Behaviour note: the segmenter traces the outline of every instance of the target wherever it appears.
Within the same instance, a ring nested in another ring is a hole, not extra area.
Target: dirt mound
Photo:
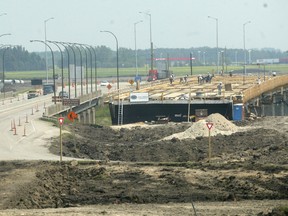
[[[138,204],[151,203],[189,203],[191,198],[195,201],[233,201],[246,199],[287,199],[285,175],[271,167],[258,166],[250,167],[246,165],[233,164],[219,165],[195,163],[193,164],[186,163],[178,164],[127,164],[123,163],[103,164],[93,161],[87,162],[65,162],[61,164],[53,162],[35,162],[31,169],[36,171],[34,180],[29,183],[24,184],[16,190],[14,196],[9,199],[3,207],[26,209],[72,207],[85,205],[102,204],[109,204],[132,203]]]
[[[206,118],[198,121],[185,131],[180,133],[174,134],[170,136],[164,138],[164,140],[168,140],[174,138],[176,138],[180,140],[185,139],[194,139],[197,137],[208,137],[209,135],[209,131],[207,127],[206,123],[213,123],[213,125],[210,131],[211,135],[211,136],[215,136],[219,134],[225,135],[229,135],[238,131],[238,127],[218,113],[214,114],[211,114]]]
[[[211,138],[212,148],[212,159],[208,161],[208,138],[203,135],[199,135],[194,139],[180,139],[173,137],[164,141],[162,137],[165,137],[187,131],[199,124],[195,130],[201,131],[200,123],[167,124],[150,127],[134,127],[113,129],[109,127],[104,127],[88,125],[73,125],[65,130],[72,132],[63,134],[63,156],[101,160],[100,161],[82,160],[78,162],[38,162],[30,163],[17,162],[1,163],[0,176],[0,193],[4,196],[0,203],[0,208],[54,208],[101,204],[112,204],[131,203],[138,204],[149,203],[167,204],[167,209],[170,203],[191,203],[191,198],[195,201],[220,201],[261,200],[288,199],[288,170],[287,165],[288,151],[287,122],[288,118],[274,119],[269,118],[247,123],[251,129],[245,131],[239,130],[231,135],[223,133],[241,129],[219,116],[213,114],[209,120],[215,123],[212,128],[221,132]],[[52,152],[59,154],[59,139],[57,138],[51,148]],[[206,120],[201,123],[207,132]],[[274,130],[273,126],[280,129]]]

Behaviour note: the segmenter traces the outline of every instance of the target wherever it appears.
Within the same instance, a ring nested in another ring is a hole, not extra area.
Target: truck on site
[[[156,80],[168,78],[170,75],[170,71],[168,70],[159,70],[161,71],[155,70],[149,70],[149,72],[147,80],[147,81],[151,82],[149,81],[154,81]]]
[[[43,84],[43,95],[47,95],[48,94],[55,93],[53,92],[57,90],[57,85],[56,87],[53,83],[45,83],[47,84]]]

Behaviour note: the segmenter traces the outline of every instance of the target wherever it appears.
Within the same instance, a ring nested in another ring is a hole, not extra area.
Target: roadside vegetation
[[[19,79],[28,80],[36,78],[39,79],[46,79],[46,71],[42,70],[43,71],[25,71],[5,72],[6,79]],[[265,68],[267,75],[273,71],[275,71],[279,74],[288,74],[288,64],[275,64],[273,65],[266,65]],[[192,74],[195,75],[200,74],[215,73],[216,69],[216,66],[192,66]],[[97,77],[101,79],[105,77],[116,77],[116,68],[97,68]],[[191,75],[191,66],[184,66],[182,67],[170,67],[169,70],[173,72],[176,76],[187,75],[185,74]],[[135,68],[119,68],[119,77],[133,77],[136,75]],[[224,74],[233,71],[239,71],[243,70],[243,66],[232,66],[228,65],[230,66],[224,67]],[[247,70],[254,70],[256,73],[259,69],[259,72],[263,73],[264,69],[263,65],[260,67],[257,65],[247,65]],[[144,77],[148,75],[149,67],[138,67],[138,74]],[[62,72],[61,68],[56,68],[55,73],[60,79]],[[48,72],[48,78],[52,80],[53,74],[53,70],[50,69]],[[68,76],[68,71],[66,67],[63,72],[65,78],[69,77]],[[94,78],[95,72],[93,67],[92,73],[92,77]],[[91,78],[91,71],[88,72],[88,78]],[[223,66],[219,65],[218,69],[221,70]]]

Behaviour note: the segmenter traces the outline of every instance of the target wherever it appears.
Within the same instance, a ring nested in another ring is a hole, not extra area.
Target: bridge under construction
[[[288,85],[288,75],[266,77],[233,75],[234,76],[223,76],[217,75],[207,82],[201,82],[197,76],[189,76],[187,80],[182,77],[176,77],[172,83],[168,79],[155,81],[143,84],[131,85],[130,89],[125,89],[115,92],[110,92],[109,97],[109,104],[112,121],[112,124],[123,124],[146,121],[173,121],[177,122],[197,120],[213,113],[219,113],[229,119],[234,120],[242,120],[246,112],[256,112],[257,115],[265,115],[265,105],[269,104],[274,104],[282,101],[284,103],[280,107],[282,114],[288,113],[286,102],[286,89]]]

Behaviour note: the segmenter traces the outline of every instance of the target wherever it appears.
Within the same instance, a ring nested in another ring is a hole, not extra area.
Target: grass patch
[[[46,71],[17,71],[15,72],[5,72],[6,79],[20,79],[27,80],[35,78],[46,80]],[[288,74],[288,64],[273,64],[271,65],[266,65],[265,68],[268,76],[268,71],[276,71],[280,74]],[[208,72],[213,73],[216,71],[216,66],[192,66],[193,75],[202,74],[207,74]],[[115,68],[97,68],[97,72],[98,78],[111,77],[116,77],[117,72]],[[183,67],[170,67],[170,70],[177,76],[187,75],[191,75],[190,66],[185,66]],[[119,73],[120,77],[123,76],[128,76],[135,77],[135,68],[119,68]],[[139,67],[138,70],[139,75],[146,77],[148,74],[149,68],[145,67]],[[237,66],[227,65],[227,71],[236,70],[243,70],[243,66]],[[247,69],[259,69],[259,65],[247,65]],[[61,68],[56,68],[55,73],[60,77],[62,72]],[[67,68],[64,68],[64,74],[65,82],[67,81],[68,73]],[[49,79],[52,79],[53,75],[53,70],[50,69],[48,72]],[[90,78],[91,74],[89,69],[88,78],[90,83]],[[92,75],[94,78],[94,67],[93,69]],[[260,66],[260,70],[263,70],[263,66]],[[223,71],[226,73],[226,66]],[[223,68],[219,65],[219,70]]]
[[[108,104],[103,104],[105,105],[97,106],[96,111],[96,124],[98,125],[107,126],[111,126],[112,124],[110,113],[109,106]]]

